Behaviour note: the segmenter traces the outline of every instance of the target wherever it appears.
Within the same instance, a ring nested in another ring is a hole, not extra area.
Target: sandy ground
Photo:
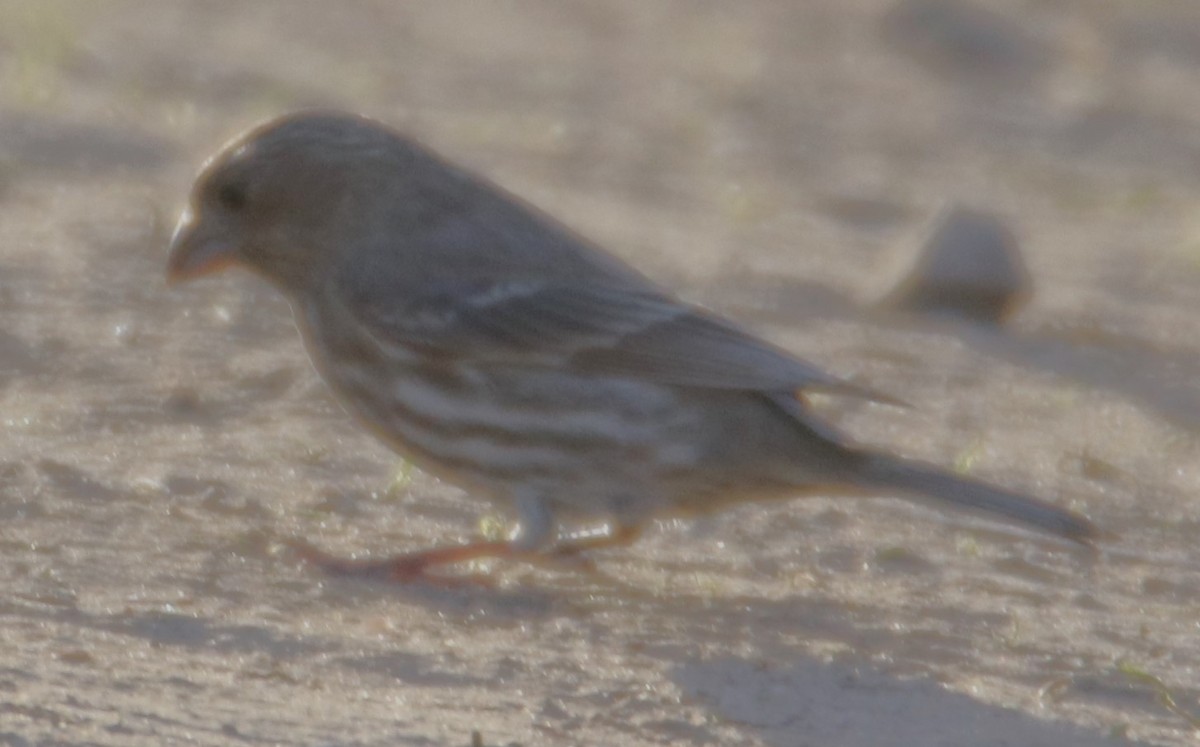
[[[866,0],[802,3],[522,3],[60,2],[0,2],[0,613],[0,745],[468,745],[475,730],[485,745],[1193,745],[1200,716],[1200,549],[1200,393],[1200,6],[1193,2]],[[912,402],[911,410],[831,401],[828,414],[857,437],[1074,505],[1119,534],[1094,555],[976,520],[889,501],[812,500],[742,508],[702,521],[662,525],[632,549],[597,558],[609,578],[499,566],[496,590],[406,588],[325,578],[281,552],[281,539],[300,536],[338,553],[373,556],[475,536],[484,507],[449,486],[404,471],[338,409],[306,363],[284,302],[255,280],[233,274],[172,291],[162,283],[165,240],[200,160],[243,126],[314,103],[363,111],[402,127],[529,198],[692,298],[725,310],[810,360]],[[1022,238],[1038,293],[1005,332],[868,315],[855,301],[877,280],[889,249],[910,239],[947,199],[999,212]]]

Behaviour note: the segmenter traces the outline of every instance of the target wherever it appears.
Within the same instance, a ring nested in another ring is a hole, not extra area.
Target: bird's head
[[[342,233],[348,225],[364,231],[377,219],[382,201],[397,197],[395,175],[405,173],[406,143],[391,131],[361,116],[315,112],[290,115],[258,127],[236,138],[207,162],[197,178],[189,200],[170,242],[168,280],[176,283],[235,265],[255,271],[290,291],[298,292],[322,277],[342,253],[350,250]]]

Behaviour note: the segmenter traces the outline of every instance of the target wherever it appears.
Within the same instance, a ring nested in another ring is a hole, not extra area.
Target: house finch
[[[424,551],[362,566],[319,557],[331,569],[416,579],[431,566],[482,556],[549,556],[631,541],[652,517],[707,512],[737,503],[810,494],[892,494],[940,501],[1005,517],[1085,544],[1097,534],[1086,518],[1033,498],[951,474],[943,469],[855,446],[810,412],[801,392],[814,389],[860,395],[865,392],[781,351],[721,317],[683,303],[622,262],[500,189],[372,120],[339,113],[299,113],[264,124],[236,139],[205,164],[171,243],[169,278],[193,278],[230,264],[246,267],[275,284],[289,299],[314,365],[350,410],[395,451],[433,475],[515,510],[519,525],[511,540]],[[556,522],[564,516],[604,521],[609,533],[573,541],[559,539]]]

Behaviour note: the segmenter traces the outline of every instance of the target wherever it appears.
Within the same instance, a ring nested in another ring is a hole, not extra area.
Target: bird
[[[393,451],[422,470],[515,514],[515,530],[506,538],[412,551],[381,560],[342,560],[308,547],[306,557],[330,571],[408,582],[444,578],[447,567],[484,557],[530,560],[577,557],[586,551],[631,544],[654,519],[705,514],[748,502],[785,500],[802,496],[896,496],[973,510],[1089,546],[1101,533],[1087,517],[1039,498],[856,443],[814,412],[807,397],[811,392],[889,400],[859,384],[831,375],[757,336],[730,319],[682,300],[628,264],[497,185],[378,121],[353,113],[306,109],[253,127],[224,146],[201,167],[169,246],[168,282],[186,281],[232,266],[250,270],[276,287],[289,301],[312,364],[347,410]],[[599,527],[583,534],[563,531],[568,519]]]

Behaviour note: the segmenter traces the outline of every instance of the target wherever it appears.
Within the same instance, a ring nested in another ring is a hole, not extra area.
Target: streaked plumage
[[[652,516],[709,511],[743,501],[818,493],[889,493],[931,497],[1019,521],[1081,542],[1095,534],[1087,519],[1029,497],[959,477],[938,468],[858,449],[810,413],[799,394],[812,388],[866,397],[873,393],[822,372],[718,317],[678,301],[623,263],[492,185],[449,164],[409,140],[370,120],[343,114],[302,113],[271,122],[244,135],[212,159],[198,179],[189,207],[172,243],[170,274],[184,279],[233,262],[272,280],[291,300],[311,357],[324,378],[375,434],[423,468],[517,510],[522,529],[514,547],[542,551],[553,544],[556,517],[566,514],[615,523],[625,538]]]

